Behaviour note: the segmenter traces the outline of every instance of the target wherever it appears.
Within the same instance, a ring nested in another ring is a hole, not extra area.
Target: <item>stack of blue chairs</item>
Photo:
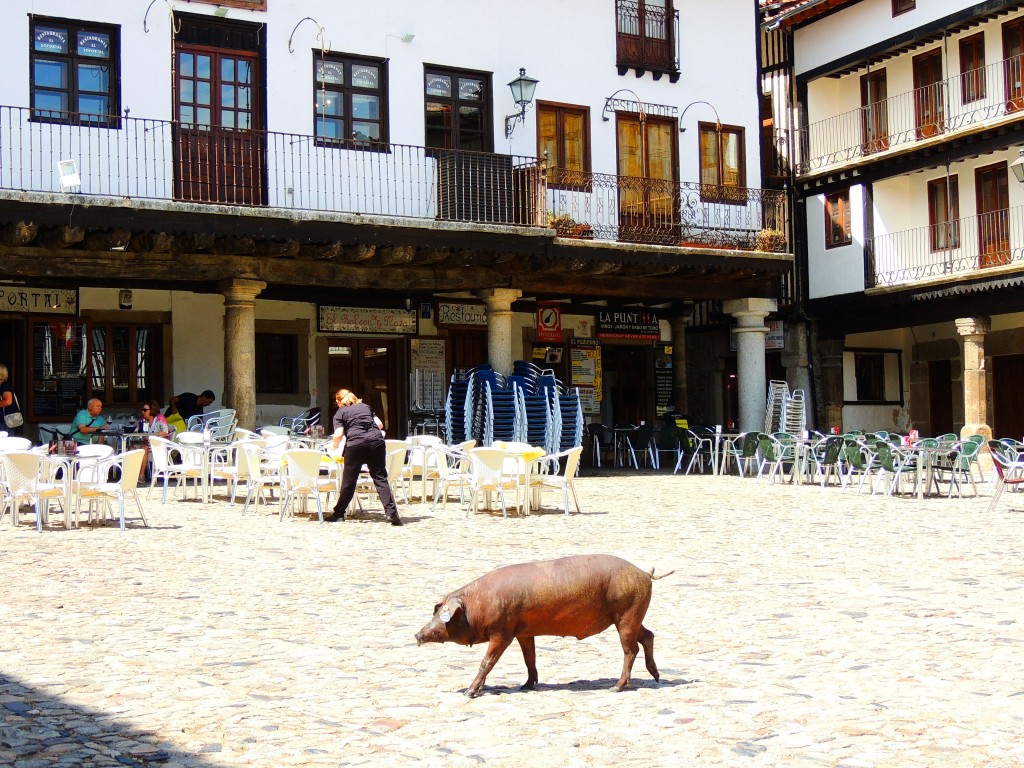
[[[561,451],[582,445],[583,427],[583,412],[578,389],[574,389],[571,393],[557,396],[561,427],[557,451]]]
[[[516,389],[497,389],[492,387],[490,381],[485,381],[483,391],[485,395],[483,409],[485,416],[482,440],[484,446],[491,446],[496,440],[505,441],[516,441],[519,428]]]
[[[480,366],[464,373],[453,375],[445,405],[445,420],[449,444],[475,438],[481,446],[490,446],[496,441],[528,442],[532,445],[541,446],[550,454],[582,444],[583,421],[578,389],[568,394],[551,370],[543,370],[528,361],[515,361],[512,374],[505,378],[489,365]]]

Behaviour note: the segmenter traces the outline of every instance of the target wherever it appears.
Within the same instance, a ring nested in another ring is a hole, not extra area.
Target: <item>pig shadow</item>
[[[604,691],[611,691],[618,680],[617,676],[592,680],[579,680],[562,683],[548,683],[538,682],[535,690],[524,690],[517,686],[485,686],[482,694],[516,694],[542,693],[546,691],[576,691],[581,692]],[[681,678],[668,680],[663,676],[660,683],[649,678],[645,679],[633,679],[630,685],[621,692],[626,693],[634,690],[645,689],[672,688],[697,683],[696,679],[689,680]]]

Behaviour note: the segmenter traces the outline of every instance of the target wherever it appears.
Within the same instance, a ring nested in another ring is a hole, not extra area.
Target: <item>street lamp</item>
[[[518,77],[508,83],[515,103],[518,107],[519,111],[507,116],[505,120],[505,137],[509,138],[518,122],[524,121],[526,111],[533,101],[535,89],[539,81],[526,75],[525,68],[520,68]]]
[[[1019,158],[1013,162],[1009,166],[1014,176],[1019,183],[1024,183],[1024,148],[1019,148]]]

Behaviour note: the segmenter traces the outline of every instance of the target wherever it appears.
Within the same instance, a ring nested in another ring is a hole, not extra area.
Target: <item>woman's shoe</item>
[[[401,526],[405,524],[401,519],[397,513],[395,513],[387,516],[388,521],[394,526]]]
[[[343,511],[333,510],[331,514],[327,515],[323,517],[324,522],[328,522],[345,521],[345,512]]]

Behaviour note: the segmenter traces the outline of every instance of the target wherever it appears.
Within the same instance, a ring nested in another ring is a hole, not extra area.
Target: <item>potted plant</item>
[[[756,236],[756,250],[766,252],[783,252],[786,246],[786,236],[784,232],[780,230],[771,228],[766,228],[759,231]]]
[[[588,239],[592,237],[592,228],[588,224],[576,222],[569,214],[555,214],[549,211],[548,218],[548,224],[549,228],[555,229],[557,236],[582,239]]]

